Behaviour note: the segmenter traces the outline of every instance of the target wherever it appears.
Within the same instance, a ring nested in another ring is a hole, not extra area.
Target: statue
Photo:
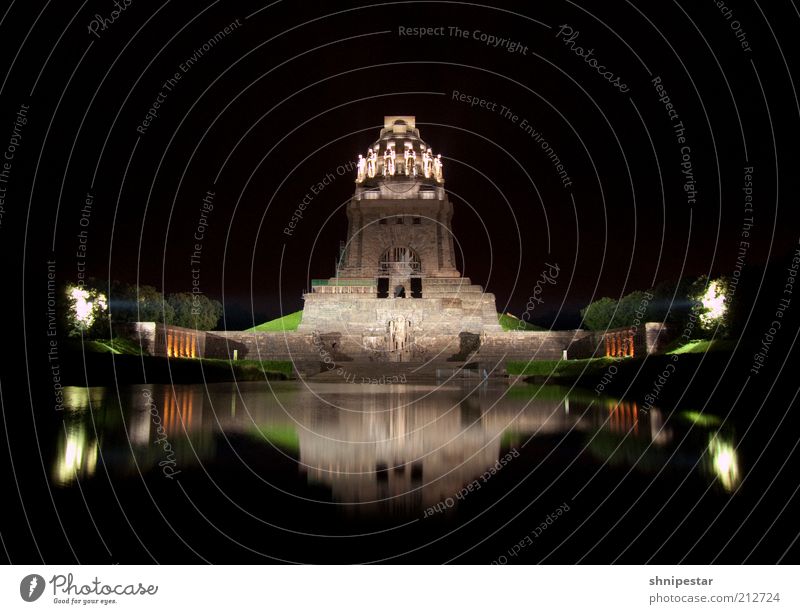
[[[412,325],[411,321],[402,316],[397,316],[389,320],[388,325],[389,347],[390,351],[396,351],[403,352],[411,340],[410,338]]]
[[[376,174],[377,164],[377,154],[370,148],[367,155],[367,173],[370,178],[374,178]]]
[[[410,162],[412,159],[412,151],[413,151],[410,147],[406,147],[404,154],[404,167],[405,175],[408,176],[411,172],[412,163]]]
[[[384,154],[384,168],[383,172],[384,176],[388,175],[393,176],[395,173],[395,163],[396,155],[393,148],[387,148]]]
[[[356,182],[360,183],[364,181],[366,174],[366,165],[367,167],[366,159],[359,153],[357,164],[357,177]]]
[[[413,177],[417,177],[416,156],[416,152],[412,149],[410,150],[411,164],[411,173]]]
[[[426,179],[430,177],[431,167],[431,163],[432,151],[429,147],[426,151],[423,151],[423,173]]]
[[[433,161],[433,171],[436,181],[441,183],[443,179],[442,170],[443,172],[443,165],[441,159],[441,154],[438,154],[436,158]]]

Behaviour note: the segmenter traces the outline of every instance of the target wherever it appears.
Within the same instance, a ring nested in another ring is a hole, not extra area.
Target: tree
[[[114,323],[134,322],[139,321],[167,322],[174,319],[174,308],[155,287],[147,285],[138,286],[114,281],[111,286],[110,307],[111,318]]]
[[[590,330],[596,331],[614,327],[615,313],[617,306],[617,301],[610,298],[605,297],[591,303],[586,307],[580,311],[585,326]]]
[[[645,295],[645,291],[634,291],[620,299],[617,304],[617,311],[614,318],[613,327],[631,326],[635,324],[640,326],[648,321],[649,313],[649,300]]]
[[[700,329],[709,334],[723,334],[727,331],[729,302],[727,297],[729,288],[729,280],[724,277],[711,280],[704,276],[698,279],[692,286],[689,296],[692,303],[692,310],[697,315]]]
[[[168,294],[167,301],[173,309],[171,319],[166,323],[201,330],[211,330],[215,328],[222,314],[222,306],[220,302],[209,298],[202,294],[181,293]]]
[[[66,328],[68,336],[83,336],[89,338],[100,336],[109,329],[107,318],[108,308],[106,295],[93,287],[68,284],[64,289],[64,297]]]

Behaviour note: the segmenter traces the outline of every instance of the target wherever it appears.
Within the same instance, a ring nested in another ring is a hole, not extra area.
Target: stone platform
[[[318,286],[304,296],[303,318],[298,333],[321,332],[340,332],[346,335],[367,336],[382,336],[388,332],[389,323],[398,319],[404,319],[411,335],[415,338],[422,338],[430,334],[469,332],[473,333],[492,332],[502,332],[498,322],[494,295],[483,291],[481,286],[472,284],[469,278],[432,279],[421,280],[421,298],[378,298],[377,290],[364,291],[364,285],[344,285],[336,279],[337,285]]]

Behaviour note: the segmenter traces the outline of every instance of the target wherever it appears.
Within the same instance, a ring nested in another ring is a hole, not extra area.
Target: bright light
[[[715,466],[718,472],[723,475],[727,475],[730,473],[734,460],[733,454],[729,450],[724,450],[719,452],[715,459]]]
[[[713,470],[717,477],[720,483],[726,491],[732,491],[739,483],[739,469],[737,453],[735,447],[730,443],[720,441],[717,437],[712,437],[709,446],[709,453]]]
[[[93,321],[92,304],[89,300],[89,293],[79,287],[75,287],[71,290],[70,295],[74,302],[74,311],[76,319],[83,325],[87,327],[90,326]]]
[[[73,316],[78,327],[84,330],[90,328],[97,318],[97,315],[107,310],[107,301],[105,295],[95,290],[87,290],[79,286],[71,286],[67,288],[67,295],[71,299]]]
[[[712,327],[721,321],[727,311],[727,304],[726,299],[722,285],[717,279],[709,283],[706,291],[700,299],[704,311],[700,316],[701,324],[705,327]]]

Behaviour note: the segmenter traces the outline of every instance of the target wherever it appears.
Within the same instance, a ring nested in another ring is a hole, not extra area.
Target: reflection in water
[[[725,441],[721,439],[719,433],[715,433],[710,439],[708,446],[708,454],[711,461],[712,469],[724,489],[729,492],[734,490],[740,484],[740,478],[738,458],[735,446],[729,441]]]
[[[106,388],[65,387],[63,392],[64,396],[64,412],[63,431],[57,441],[55,461],[52,472],[52,478],[55,484],[62,486],[71,485],[77,478],[92,477],[96,470],[98,454],[98,445],[91,422],[89,412],[94,407],[103,407],[106,402]]]
[[[107,471],[116,475],[158,474],[164,461],[164,445],[157,440],[166,436],[182,474],[201,464],[206,468],[236,457],[235,466],[226,465],[230,480],[255,471],[243,458],[294,459],[293,475],[326,489],[334,501],[362,511],[378,511],[396,514],[415,513],[452,496],[484,473],[512,448],[544,456],[570,433],[578,433],[599,463],[635,465],[641,471],[657,470],[665,464],[675,429],[658,409],[643,413],[635,403],[554,387],[484,385],[473,391],[466,382],[447,386],[318,384],[312,389],[299,382],[251,383],[201,386],[132,386],[120,392],[102,389],[68,388],[65,392],[66,415],[54,467],[54,481],[62,486],[94,475],[98,457],[98,436]],[[702,466],[730,491],[740,480],[734,443],[714,438],[707,444],[707,430],[694,427],[705,439],[693,447],[684,445],[676,451],[694,464],[707,452],[712,461]],[[528,473],[530,462],[522,455],[511,463]]]
[[[665,445],[672,442],[673,432],[671,427],[666,426],[664,416],[661,410],[654,408],[652,408],[649,413],[650,421],[650,435],[652,442],[656,445]]]
[[[638,404],[634,401],[630,402],[626,401],[617,401],[613,399],[606,399],[606,403],[609,413],[609,430],[618,433],[627,433],[632,431],[634,435],[638,435],[639,423],[639,411]]]
[[[62,486],[71,484],[76,478],[90,477],[94,475],[96,467],[98,450],[97,441],[89,435],[90,424],[85,421],[76,421],[67,419],[64,424],[64,435],[59,441],[53,475],[53,479],[55,483]]]

